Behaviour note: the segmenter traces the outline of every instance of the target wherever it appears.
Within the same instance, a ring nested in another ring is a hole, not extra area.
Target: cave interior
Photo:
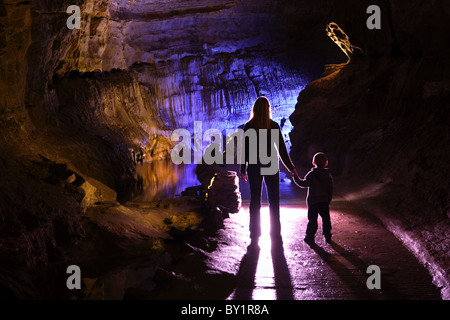
[[[201,132],[213,129],[223,132],[240,128],[248,120],[251,106],[257,97],[266,96],[271,102],[273,120],[280,123],[292,160],[300,172],[306,173],[313,155],[320,150],[327,153],[336,184],[335,191],[347,199],[367,208],[405,245],[431,274],[444,299],[450,298],[449,273],[449,217],[450,183],[449,160],[450,43],[446,37],[450,5],[446,0],[427,1],[273,0],[187,0],[183,1],[125,0],[61,0],[1,0],[0,5],[0,231],[0,296],[22,299],[123,298],[127,288],[135,285],[117,278],[111,293],[95,294],[95,280],[115,268],[139,262],[151,266],[132,279],[154,279],[159,265],[167,262],[167,251],[183,245],[170,241],[173,237],[182,239],[205,221],[202,197],[181,197],[182,192],[199,192],[188,188],[206,184],[198,179],[194,166],[180,167],[170,162],[171,152],[177,143],[171,137],[175,129],[184,129],[194,135],[195,123],[201,122]],[[65,289],[67,264],[81,264],[86,275],[83,285],[91,291],[75,294]],[[67,10],[72,4],[80,9],[80,28],[69,28],[74,12]],[[221,220],[206,219],[212,229],[224,228]],[[375,18],[367,10],[370,5],[377,5],[382,12]],[[379,18],[379,28],[369,28],[369,19]],[[203,140],[203,149],[211,142]]]

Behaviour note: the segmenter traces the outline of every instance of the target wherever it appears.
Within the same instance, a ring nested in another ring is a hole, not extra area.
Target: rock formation
[[[227,213],[238,213],[241,207],[242,201],[241,194],[239,190],[239,179],[236,174],[236,172],[230,171],[225,171],[214,174],[216,175],[212,179],[207,191],[207,201],[210,206],[215,207],[222,207],[226,209]]]

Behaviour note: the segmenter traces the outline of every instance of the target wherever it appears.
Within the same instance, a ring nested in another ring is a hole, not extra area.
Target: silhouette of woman
[[[271,119],[271,108],[269,100],[265,97],[261,96],[255,102],[253,106],[251,116],[244,126],[243,161],[240,170],[240,176],[245,182],[249,182],[251,195],[250,202],[250,222],[249,226],[251,242],[250,246],[257,245],[261,234],[260,216],[262,185],[263,179],[266,187],[269,205],[270,217],[270,234],[273,241],[281,241],[281,226],[279,217],[280,213],[279,202],[279,175],[278,160],[280,156],[285,167],[293,174],[298,174],[289,156],[280,127],[276,122]],[[262,157],[273,159],[275,158],[269,156],[278,151],[276,158],[276,174],[265,174],[263,169],[275,164],[270,163],[266,164],[261,161]],[[266,153],[261,149],[260,140],[267,133],[267,155],[259,152]],[[250,141],[249,135],[245,134],[249,130],[255,130],[257,141]],[[252,156],[249,151],[257,153],[256,161],[252,160]]]

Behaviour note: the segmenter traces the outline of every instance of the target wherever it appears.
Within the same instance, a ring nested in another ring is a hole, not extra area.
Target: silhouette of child
[[[323,234],[327,243],[331,243],[331,223],[329,209],[329,204],[331,203],[333,190],[333,179],[329,171],[326,167],[328,163],[327,157],[324,153],[320,152],[314,155],[312,163],[315,166],[306,175],[304,179],[300,179],[297,175],[293,174],[293,180],[300,188],[308,188],[307,198],[308,214],[308,224],[304,241],[309,244],[313,244],[318,225],[317,220],[319,214],[322,220]]]

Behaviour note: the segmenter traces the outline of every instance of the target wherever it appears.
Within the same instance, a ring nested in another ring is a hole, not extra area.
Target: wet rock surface
[[[14,271],[5,266],[4,282],[14,295],[18,299],[58,299],[113,300],[131,298],[128,289],[146,292],[164,290],[169,287],[169,277],[162,284],[158,277],[165,270],[160,266],[176,264],[179,259],[191,258],[189,265],[183,265],[188,276],[191,272],[199,272],[204,260],[202,255],[193,255],[192,247],[189,243],[193,239],[197,239],[200,232],[214,233],[218,228],[214,225],[208,224],[207,212],[204,212],[202,199],[198,197],[181,197],[151,202],[131,202],[124,205],[117,203],[98,203],[88,209],[81,219],[80,225],[84,233],[82,237],[63,246],[58,242],[61,253],[55,257],[48,257],[48,262],[29,267],[27,272],[23,265]],[[82,290],[68,290],[66,283],[68,276],[66,270],[69,265],[80,266],[82,281]],[[11,256],[9,264],[20,263],[20,250],[16,257]],[[196,274],[196,279],[201,278],[203,273]],[[149,297],[147,293],[140,298]]]

